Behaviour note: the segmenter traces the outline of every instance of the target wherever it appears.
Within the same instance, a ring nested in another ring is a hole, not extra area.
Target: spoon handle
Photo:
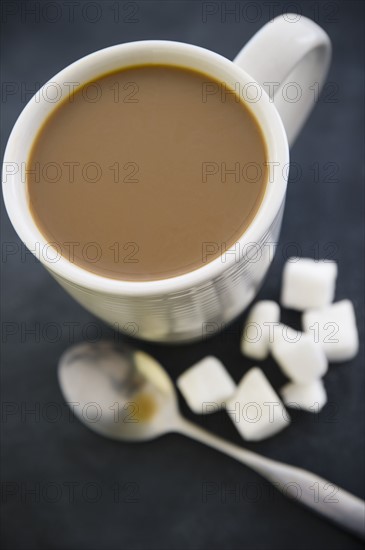
[[[365,502],[329,481],[303,469],[264,457],[258,454],[240,447],[210,433],[181,417],[178,422],[175,431],[203,443],[232,457],[250,467],[269,481],[284,495],[310,508],[360,538],[365,540]]]

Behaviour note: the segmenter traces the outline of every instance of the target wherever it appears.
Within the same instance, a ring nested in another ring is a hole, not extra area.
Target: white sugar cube
[[[280,310],[279,306],[275,301],[258,301],[252,308],[250,312],[242,334],[241,345],[241,350],[243,354],[251,358],[262,360],[268,356],[269,350],[270,336],[274,327],[278,324],[280,316]]]
[[[337,272],[337,264],[333,261],[316,260],[303,258],[295,260],[292,258],[286,262],[283,273],[281,297],[281,304],[285,307],[301,311],[314,308],[320,308],[332,302],[334,297]]]
[[[280,391],[280,393],[286,406],[293,408],[296,408],[308,411],[314,413],[318,413],[327,402],[327,395],[323,383],[321,379],[317,379],[308,384],[303,385],[294,383],[287,383]]]
[[[285,375],[292,380],[300,384],[306,384],[321,377],[326,373],[328,366],[327,358],[321,346],[315,343],[310,335],[293,329],[285,325],[280,324],[274,331],[274,338],[271,344],[271,352],[275,360],[281,368]]]
[[[189,368],[178,378],[176,383],[187,403],[193,412],[199,414],[204,414],[211,413],[225,406],[225,401],[235,392],[236,384],[222,363],[215,356],[208,356],[203,359]]]
[[[348,300],[343,300],[319,310],[310,310],[304,313],[302,318],[303,328],[314,341],[319,343],[323,349],[329,361],[338,362],[349,360],[356,356],[359,346],[359,341],[354,308],[352,302]]]
[[[272,436],[290,424],[290,418],[283,404],[260,368],[254,367],[247,372],[240,382],[234,395],[227,401],[226,410],[238,430],[244,439],[248,440],[257,441]]]

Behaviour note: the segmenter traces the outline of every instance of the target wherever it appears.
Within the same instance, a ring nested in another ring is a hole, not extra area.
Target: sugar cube
[[[323,348],[328,360],[332,362],[339,362],[349,360],[356,356],[359,346],[359,340],[355,314],[353,305],[350,300],[343,300],[325,307],[327,308],[306,311],[303,315],[302,320],[304,331],[311,337],[314,342],[318,342]]]
[[[311,336],[307,334],[293,329],[285,325],[281,324],[275,328],[273,341],[271,344],[271,352],[274,358],[286,376],[295,382],[301,384],[305,384],[321,377],[326,373],[328,366],[326,356],[321,346],[314,342]]]
[[[308,412],[317,413],[323,408],[327,401],[327,395],[321,378],[304,385],[295,383],[287,383],[280,391],[280,393],[286,406],[293,408],[297,408],[308,411]]]
[[[266,300],[258,302],[252,307],[243,331],[241,342],[241,350],[244,355],[259,360],[263,360],[268,356],[269,352],[270,331],[278,324],[280,316],[280,309],[278,304],[273,301]]]
[[[335,285],[337,274],[337,264],[333,261],[316,260],[305,258],[297,259],[291,258],[286,262],[283,273],[281,297],[281,304],[285,307],[301,311],[308,309],[323,307],[333,301],[335,290]]]
[[[235,393],[227,402],[226,407],[227,412],[238,430],[244,439],[248,440],[257,441],[272,436],[290,424],[290,418],[284,406],[279,397],[274,390],[261,369],[257,367],[252,367],[244,376],[239,384]]]
[[[176,383],[187,403],[193,412],[199,414],[204,414],[211,413],[225,406],[225,402],[235,391],[236,385],[223,364],[215,356],[208,356],[203,359],[189,368],[178,378]]]

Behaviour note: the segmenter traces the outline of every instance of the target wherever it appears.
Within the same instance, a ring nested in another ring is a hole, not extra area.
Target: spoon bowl
[[[78,418],[91,429],[105,436],[126,441],[148,440],[159,436],[174,429],[178,415],[177,397],[172,381],[158,362],[146,353],[128,348],[121,348],[112,342],[102,341],[94,344],[82,343],[69,348],[60,358],[58,372],[59,383],[64,397]]]

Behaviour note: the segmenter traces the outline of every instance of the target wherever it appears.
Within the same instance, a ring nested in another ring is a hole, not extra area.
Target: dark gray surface
[[[29,254],[23,259],[20,251],[3,260],[2,328],[3,332],[2,399],[6,412],[2,419],[3,540],[7,549],[174,549],[358,549],[361,543],[271,490],[257,475],[230,459],[185,438],[173,434],[146,444],[126,445],[99,438],[69,416],[57,383],[56,367],[59,356],[70,342],[93,336],[91,323],[96,324],[103,336],[112,336],[111,331],[74,302]],[[304,256],[313,256],[317,246],[321,257],[330,252],[329,243],[334,243],[335,258],[340,264],[336,299],[350,298],[355,306],[361,342],[363,338],[363,220],[362,150],[363,142],[363,10],[361,2],[296,2],[297,10],[317,20],[327,31],[335,45],[329,81],[335,83],[334,103],[329,94],[323,96],[292,151],[292,160],[303,168],[302,178],[290,184],[279,250],[259,297],[278,299],[280,278],[288,243],[296,242]],[[2,80],[29,87],[44,83],[67,64],[92,51],[121,42],[154,38],[179,40],[203,46],[231,58],[270,17],[269,6],[282,13],[286,2],[258,3],[263,15],[251,23],[252,13],[222,23],[219,12],[203,23],[201,2],[137,2],[121,8],[121,22],[113,22],[112,1],[97,2],[102,16],[95,25],[81,18],[81,8],[89,2],[76,2],[74,22],[68,22],[65,2],[59,2],[62,17],[56,24],[45,21],[53,15],[22,19],[19,2],[4,2],[5,8],[18,10],[3,26]],[[246,447],[316,472],[360,496],[364,496],[364,380],[363,343],[359,356],[348,364],[332,365],[324,380],[330,401],[318,417],[293,411],[291,426],[275,438]],[[244,315],[228,329],[208,342],[188,346],[168,347],[143,343],[142,347],[159,359],[174,378],[192,363],[209,353],[221,358],[237,381],[253,363],[240,355],[238,342]],[[2,102],[2,150],[24,102],[19,91]],[[224,412],[196,421],[238,444],[243,443]],[[271,359],[264,362],[262,367],[276,389],[285,380]],[[3,242],[20,244],[5,213],[2,218]],[[338,163],[335,181],[325,182],[327,161]],[[284,311],[284,321],[298,326],[299,316]],[[136,4],[138,22],[123,21]],[[316,182],[310,167],[317,162],[320,168],[320,180]],[[68,322],[77,322],[74,338],[69,338]],[[216,493],[204,499],[204,486]],[[34,328],[41,331],[40,337],[25,331]],[[15,329],[13,336],[5,335],[6,327]],[[182,402],[182,410],[189,418],[193,417]]]

